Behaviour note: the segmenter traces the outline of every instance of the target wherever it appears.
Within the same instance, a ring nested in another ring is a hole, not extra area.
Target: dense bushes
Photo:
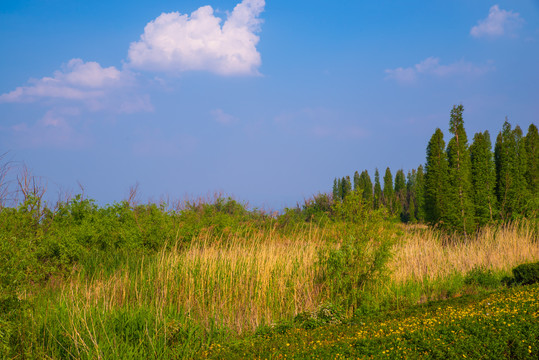
[[[534,263],[522,264],[516,267],[512,270],[515,282],[519,284],[527,285],[532,284],[539,282],[539,262]]]

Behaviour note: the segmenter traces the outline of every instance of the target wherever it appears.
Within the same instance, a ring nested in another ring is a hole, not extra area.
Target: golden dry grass
[[[473,239],[461,240],[428,228],[412,228],[407,231],[405,236],[399,240],[394,249],[394,256],[391,262],[392,280],[398,283],[410,281],[432,281],[446,277],[456,273],[465,274],[475,267],[481,267],[495,271],[509,271],[515,266],[521,263],[539,261],[539,241],[530,224],[522,222],[510,224],[499,227],[485,227]]]
[[[325,245],[328,234],[315,226],[310,231],[298,231],[290,236],[285,236],[275,231],[257,232],[242,236],[233,235],[224,241],[205,233],[187,249],[164,250],[157,256],[142,258],[138,270],[121,269],[111,276],[96,276],[90,280],[77,275],[63,287],[63,296],[67,303],[76,301],[78,307],[97,307],[106,312],[123,307],[131,308],[150,307],[164,320],[164,312],[172,309],[207,328],[214,324],[240,333],[253,330],[261,324],[270,324],[304,311],[312,311],[329,299],[328,288],[317,282],[318,271],[317,262],[319,250]],[[414,227],[405,228],[404,235],[397,240],[393,249],[394,255],[389,265],[391,272],[391,283],[435,281],[459,273],[464,274],[476,266],[483,266],[488,269],[509,271],[513,267],[524,262],[539,261],[539,245],[536,234],[525,224],[514,224],[498,228],[485,228],[474,240],[454,241],[450,237],[428,228]]]
[[[317,229],[285,237],[274,232],[252,234],[246,238],[232,237],[223,243],[207,234],[194,243],[186,250],[175,249],[161,252],[159,256],[142,262],[139,271],[133,272],[123,268],[107,279],[99,276],[89,281],[80,277],[74,278],[63,291],[67,296],[83,298],[87,305],[102,306],[107,309],[122,307],[153,306],[158,313],[164,309],[175,309],[207,327],[210,323],[238,331],[253,330],[262,323],[270,324],[281,318],[292,316],[300,312],[313,310],[328,296],[316,281],[317,271],[315,264],[323,235],[321,230]]]

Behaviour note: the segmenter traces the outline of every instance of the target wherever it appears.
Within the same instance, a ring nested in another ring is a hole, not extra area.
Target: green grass
[[[356,316],[345,324],[320,326],[314,329],[306,329],[302,327],[292,327],[284,333],[277,328],[272,332],[235,341],[212,344],[210,349],[199,354],[203,358],[226,359],[241,359],[245,358],[276,359],[288,358],[299,359],[332,359],[336,358],[385,359],[537,359],[539,355],[539,285],[516,287],[478,295],[470,295],[443,301],[431,302],[397,311],[387,312],[369,316]]]

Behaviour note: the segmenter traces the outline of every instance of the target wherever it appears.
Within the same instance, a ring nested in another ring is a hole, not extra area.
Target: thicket
[[[526,218],[536,220],[539,216],[539,135],[536,125],[531,124],[525,136],[519,125],[513,129],[507,119],[498,135],[493,150],[489,131],[476,133],[470,146],[464,126],[463,113],[463,105],[453,106],[450,116],[449,129],[452,136],[446,144],[442,130],[436,129],[428,143],[426,151],[426,163],[408,172],[405,178],[403,169],[399,169],[393,178],[390,168],[386,169],[381,189],[377,168],[375,174],[375,185],[373,186],[366,170],[357,176],[357,186],[361,187],[365,199],[374,199],[372,207],[377,210],[382,205],[393,215],[408,223],[427,223],[452,232],[456,231],[465,234],[471,234],[481,227],[498,221],[504,222]],[[349,177],[335,178],[332,195],[334,201],[343,201],[349,192]]]

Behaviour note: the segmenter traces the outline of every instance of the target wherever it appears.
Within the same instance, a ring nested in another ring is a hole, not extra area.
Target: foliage
[[[383,202],[383,195],[381,186],[380,182],[380,178],[378,169],[376,169],[375,172],[374,194],[374,210],[378,209],[382,206]]]
[[[478,266],[480,267],[475,267],[467,273],[464,279],[464,283],[467,285],[480,286],[486,288],[497,288],[500,284],[500,280],[494,275],[493,271],[484,267]]]
[[[364,170],[359,177],[358,182],[358,188],[362,190],[363,201],[364,201],[367,207],[372,208],[373,208],[374,199],[373,198],[373,185],[369,174],[367,170]]]
[[[448,183],[449,187],[447,192],[448,198],[448,204],[447,221],[449,226],[464,233],[472,233],[475,229],[475,224],[473,203],[472,184],[471,162],[466,133],[464,127],[463,114],[463,105],[454,106],[451,112],[450,127],[450,131],[453,135],[447,146],[448,168]]]
[[[393,178],[389,167],[387,167],[383,179],[384,183],[383,192],[383,202],[391,214],[394,214],[395,206],[394,192],[393,185]]]
[[[514,278],[515,283],[520,284],[527,285],[537,283],[539,282],[539,262],[535,262],[537,263],[532,263],[522,264],[516,267],[512,270]]]
[[[484,133],[475,133],[473,141],[470,149],[472,172],[472,186],[476,220],[479,226],[483,226],[492,221],[497,217],[497,207],[495,191],[496,177],[496,172],[489,132],[485,131]]]
[[[390,255],[392,242],[378,229],[383,222],[383,212],[373,211],[369,205],[364,203],[361,190],[354,191],[340,203],[334,204],[334,211],[337,224],[342,229],[341,233],[349,235],[335,247],[331,244],[320,250],[318,264],[320,270],[319,281],[329,288],[331,302],[342,306],[346,309],[353,309],[360,306],[366,289],[370,286],[383,278]]]
[[[208,350],[200,353],[201,358],[237,359],[244,358],[319,358],[343,359],[347,358],[436,359],[477,358],[496,359],[536,359],[539,354],[539,323],[537,316],[539,309],[536,299],[539,295],[539,289],[537,285],[529,287],[519,287],[476,296],[469,296],[442,302],[433,302],[397,311],[382,313],[367,317],[361,316],[343,324],[321,326],[310,329],[300,328],[290,328],[282,334],[262,334],[233,342],[213,344]]]
[[[526,149],[521,129],[517,126],[513,131],[511,128],[511,124],[506,120],[503,125],[503,129],[498,135],[495,147],[495,157],[497,184],[496,188],[501,219],[505,220],[516,219],[524,216],[528,213],[536,210],[531,207],[530,198],[525,176],[526,174],[527,163]]]
[[[427,160],[425,168],[425,206],[426,220],[432,224],[443,223],[447,221],[448,204],[447,196],[448,184],[448,167],[447,156],[445,150],[445,143],[443,139],[443,134],[440,129],[436,129],[428,144],[427,151]]]

